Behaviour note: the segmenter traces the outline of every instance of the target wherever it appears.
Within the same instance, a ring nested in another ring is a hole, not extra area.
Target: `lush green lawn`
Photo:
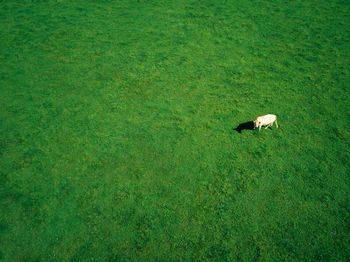
[[[291,1],[273,0],[194,0],[154,1],[149,0],[92,1],[18,1],[2,0],[0,7],[0,260],[9,261],[249,261],[257,260],[318,261],[344,261],[350,257],[350,130],[349,68],[350,62],[350,1],[298,0]],[[240,134],[232,129],[267,112],[277,114],[279,127],[265,130],[245,130]]]

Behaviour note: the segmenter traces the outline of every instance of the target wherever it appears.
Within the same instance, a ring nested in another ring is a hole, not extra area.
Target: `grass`
[[[137,0],[101,1],[18,1],[2,0],[0,4],[0,149],[0,261],[271,261],[347,261],[350,251],[349,103],[350,5],[348,1],[284,1],[280,0],[156,1]],[[232,129],[267,112],[278,115],[279,129],[245,130],[240,134]]]

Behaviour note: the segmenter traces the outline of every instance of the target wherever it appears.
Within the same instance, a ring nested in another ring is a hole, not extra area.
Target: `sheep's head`
[[[254,128],[255,128],[259,127],[260,123],[258,120],[255,120],[254,123]]]

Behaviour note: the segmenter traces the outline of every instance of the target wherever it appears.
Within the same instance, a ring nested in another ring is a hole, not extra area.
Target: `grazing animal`
[[[275,121],[277,129],[278,127],[277,120],[277,116],[272,114],[267,114],[269,115],[259,116],[254,122],[254,128],[259,128],[259,132],[260,131],[262,126],[266,126],[265,129],[269,127],[270,126],[272,126]]]

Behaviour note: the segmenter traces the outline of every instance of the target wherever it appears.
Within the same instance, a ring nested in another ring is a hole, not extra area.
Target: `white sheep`
[[[269,127],[270,126],[272,126],[275,121],[277,129],[278,127],[277,120],[277,116],[272,114],[266,114],[268,115],[260,116],[254,121],[254,128],[256,128],[258,127],[260,132],[262,126],[266,126],[265,129]]]

